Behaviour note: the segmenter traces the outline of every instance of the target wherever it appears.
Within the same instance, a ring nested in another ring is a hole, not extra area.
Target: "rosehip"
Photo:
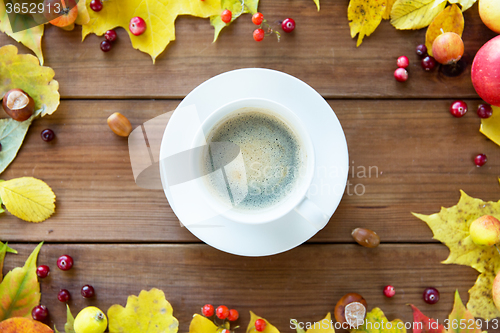
[[[229,315],[229,310],[226,306],[222,305],[218,307],[217,306],[216,313],[217,318],[222,319],[226,319]]]
[[[226,9],[221,13],[221,20],[226,24],[230,22],[232,18],[232,12],[230,10]]]
[[[263,332],[265,329],[267,325],[265,321],[266,320],[261,319],[257,319],[255,322],[255,327],[256,331],[261,332]]]
[[[253,37],[255,41],[259,42],[263,40],[265,34],[263,29],[259,28],[257,29],[255,29],[253,33]]]
[[[253,24],[258,25],[260,25],[263,21],[264,17],[262,13],[258,12],[252,16],[252,20]]]
[[[209,304],[205,304],[202,309],[202,313],[205,317],[209,317],[213,316],[214,312],[214,308],[213,305]]]
[[[230,321],[235,321],[239,318],[239,314],[237,310],[233,309],[230,309],[229,312],[229,314],[227,318]]]

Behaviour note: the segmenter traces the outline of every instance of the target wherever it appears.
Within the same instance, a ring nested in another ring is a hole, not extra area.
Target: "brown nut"
[[[131,132],[132,130],[132,126],[130,122],[125,116],[118,112],[116,112],[112,114],[112,115],[108,117],[107,121],[108,125],[113,132],[118,135],[123,137],[127,137]]]
[[[335,307],[334,314],[336,321],[342,324],[347,323],[350,327],[355,328],[361,324],[362,324],[366,315],[367,302],[362,296],[356,293],[348,293],[341,298],[338,302]]]
[[[6,113],[13,119],[20,122],[29,119],[33,113],[35,108],[34,101],[27,93],[20,89],[13,89],[8,91],[3,98],[2,106]]]
[[[357,228],[352,231],[352,236],[357,243],[365,247],[372,248],[373,248],[377,247],[380,243],[380,237],[373,231],[368,229],[362,228]]]

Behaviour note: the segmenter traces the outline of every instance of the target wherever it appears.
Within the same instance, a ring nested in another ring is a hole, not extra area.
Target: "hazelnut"
[[[6,113],[13,119],[17,121],[24,121],[28,119],[32,116],[35,107],[33,99],[26,93],[20,89],[13,89],[8,91],[3,98],[2,106]]]
[[[128,137],[132,130],[132,126],[130,122],[125,116],[118,112],[116,112],[109,116],[107,120],[108,125],[113,132],[118,135],[124,137]]]
[[[336,321],[342,324],[347,323],[350,327],[355,328],[363,324],[364,319],[366,315],[367,302],[362,296],[356,293],[348,293],[341,298],[338,302],[335,307],[334,314]]]
[[[380,243],[380,237],[373,231],[368,229],[362,228],[357,228],[355,229],[354,229],[351,235],[357,243],[365,247],[372,248],[373,248],[377,247]]]

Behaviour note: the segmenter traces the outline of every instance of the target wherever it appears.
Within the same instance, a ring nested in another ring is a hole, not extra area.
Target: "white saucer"
[[[281,72],[265,69],[248,68],[227,72],[214,77],[201,84],[188,94],[174,112],[164,132],[160,150],[160,161],[189,148],[192,142],[193,134],[198,130],[199,122],[203,122],[209,114],[223,105],[235,100],[246,98],[261,98],[273,100],[295,111],[309,133],[314,146],[316,158],[316,170],[308,196],[327,216],[333,215],[343,195],[346,185],[349,167],[347,145],[343,130],[334,112],[320,94],[299,79]],[[167,198],[174,212],[182,223],[198,238],[213,247],[229,253],[246,256],[263,256],[281,253],[297,246],[308,240],[318,231],[294,210],[285,216],[269,223],[253,225],[236,223],[228,220],[220,215],[206,220],[201,224],[186,223],[190,218],[183,209],[176,208],[176,199],[168,186],[164,171],[160,168],[162,183]],[[200,121],[187,121],[179,114],[194,105]],[[199,213],[200,208],[193,204],[192,211]],[[184,201],[185,206],[191,204]]]

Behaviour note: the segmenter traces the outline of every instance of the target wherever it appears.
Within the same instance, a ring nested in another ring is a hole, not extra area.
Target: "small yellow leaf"
[[[367,313],[364,323],[356,329],[350,330],[350,333],[406,333],[405,325],[400,319],[396,319],[392,321],[388,320],[383,312],[380,308],[375,308]]]
[[[264,333],[279,333],[279,330],[265,319],[259,316],[258,316],[251,311],[250,312],[251,317],[247,329],[246,333],[255,333],[255,321],[259,319],[263,319],[266,323],[266,326],[263,332]]]
[[[488,118],[481,119],[481,123],[480,132],[483,134],[495,143],[500,146],[500,107],[492,106],[493,112],[492,116]]]
[[[120,305],[115,304],[109,308],[107,313],[109,320],[109,332],[114,333],[120,332],[127,333],[158,333],[162,332],[169,333],[176,333],[178,330],[178,321],[173,315],[173,308],[165,298],[163,291],[154,288],[149,291],[142,290],[138,297],[133,295],[129,296],[125,308]]]
[[[436,16],[432,22],[429,26],[426,32],[426,45],[429,55],[433,56],[432,51],[432,46],[434,41],[437,37],[443,33],[448,32],[454,32],[461,36],[463,32],[464,26],[464,20],[462,12],[456,4],[451,5],[453,6],[449,6]]]
[[[86,6],[86,1],[84,0],[80,0],[77,5],[78,11],[78,15],[75,21],[75,24],[79,25],[83,25],[88,23],[90,20],[90,18],[88,10]]]
[[[396,0],[392,8],[391,15],[391,24],[397,29],[403,30],[412,29],[420,29],[429,25],[432,21],[444,8],[447,2],[446,1],[436,4],[434,0]]]
[[[12,214],[19,218],[29,222],[39,222],[43,221],[52,215],[55,210],[55,195],[50,187],[44,182],[38,179],[31,177],[23,177],[5,181],[0,183],[0,196],[7,210]]]
[[[213,321],[205,317],[198,314],[195,314],[190,324],[189,329],[189,333],[219,333],[223,330],[222,328],[215,325]],[[227,322],[225,322],[225,328],[229,329],[230,324]]]
[[[334,324],[331,318],[331,313],[329,312],[324,319],[323,319],[318,322],[313,323],[311,327],[309,328],[306,327],[307,329],[306,333],[335,333],[334,326]]]
[[[386,20],[390,19],[391,11],[394,4],[396,0],[387,0],[386,9],[383,15],[383,19]]]
[[[361,45],[364,36],[368,36],[375,31],[381,21],[386,9],[387,0],[350,0],[348,8],[348,17],[352,39],[359,33],[357,42],[357,46]]]
[[[320,9],[320,4],[319,0],[313,0],[317,7],[318,12]]]

